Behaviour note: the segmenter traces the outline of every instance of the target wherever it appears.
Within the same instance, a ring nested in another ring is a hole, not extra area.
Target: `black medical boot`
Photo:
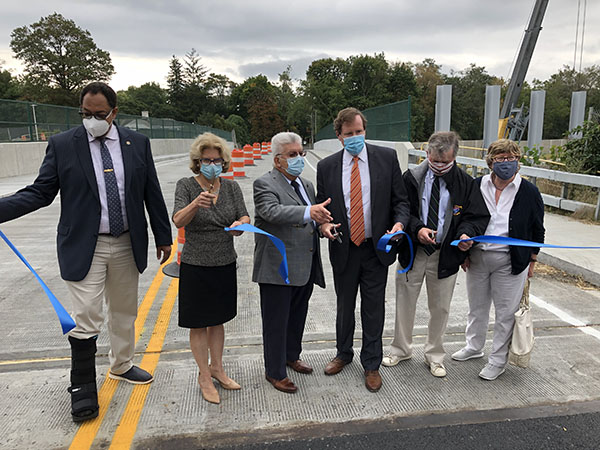
[[[96,337],[85,339],[77,339],[70,336],[68,338],[71,346],[72,364],[70,376],[71,382],[71,386],[67,389],[71,394],[72,416],[74,422],[80,422],[97,417],[99,409],[96,382],[95,360],[96,348]]]

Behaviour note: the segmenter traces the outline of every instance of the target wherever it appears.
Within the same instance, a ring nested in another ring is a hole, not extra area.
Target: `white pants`
[[[469,351],[480,352],[484,348],[488,326],[490,306],[494,303],[495,317],[492,346],[488,361],[495,366],[504,367],[507,362],[509,345],[512,337],[514,322],[514,313],[518,310],[528,272],[527,268],[518,275],[511,275],[511,260],[509,252],[495,251],[483,251],[479,249],[472,249],[470,253],[470,266],[467,272],[466,282],[469,302],[469,310],[466,331],[466,347]]]
[[[134,325],[137,314],[137,298],[139,274],[134,260],[129,233],[125,233],[117,238],[111,236],[99,235],[90,270],[84,279],[76,282],[65,281],[73,299],[73,316],[77,326],[68,334],[77,339],[87,339],[97,335],[104,320],[103,301],[106,300],[108,316],[108,328],[110,340],[109,359],[112,373],[121,374],[132,368],[135,345],[135,332]]]
[[[457,274],[438,280],[439,250],[428,256],[420,246],[415,256],[413,266],[408,273],[400,274],[396,273],[396,309],[394,338],[390,348],[390,355],[402,357],[412,356],[412,338],[417,302],[424,279],[426,281],[429,314],[428,335],[424,350],[426,363],[436,362],[443,365],[445,353],[443,345],[443,339],[448,321],[449,311]]]

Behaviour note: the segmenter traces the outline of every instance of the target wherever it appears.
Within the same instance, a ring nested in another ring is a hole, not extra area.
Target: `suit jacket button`
[[[311,247],[310,252],[313,252],[313,248],[312,249]]]

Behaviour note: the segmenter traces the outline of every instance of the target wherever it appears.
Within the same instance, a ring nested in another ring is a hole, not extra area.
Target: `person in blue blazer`
[[[73,420],[77,422],[97,417],[98,409],[95,364],[96,342],[104,317],[103,302],[107,304],[110,345],[109,357],[111,369],[108,377],[136,384],[144,384],[153,381],[152,375],[133,364],[135,341],[134,323],[137,315],[138,278],[147,266],[148,236],[145,209],[154,235],[158,258],[164,263],[170,256],[172,239],[168,215],[155,169],[148,137],[118,126],[113,122],[118,112],[116,92],[105,83],[93,82],[84,87],[80,95],[80,113],[83,125],[51,137],[36,180],[13,195],[0,199],[0,223],[12,220],[51,204],[60,190],[61,208],[57,232],[57,249],[60,272],[72,296],[72,309],[76,327],[69,332],[72,360],[70,388]]]

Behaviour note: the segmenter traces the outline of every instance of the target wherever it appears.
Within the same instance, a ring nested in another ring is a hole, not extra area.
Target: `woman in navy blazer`
[[[493,381],[505,371],[514,324],[514,314],[518,309],[526,280],[532,276],[539,248],[510,246],[494,244],[478,244],[471,249],[469,257],[463,266],[467,272],[467,288],[469,300],[469,308],[465,347],[452,355],[453,359],[460,361],[482,357],[489,320],[489,311],[493,302],[495,310],[495,320],[492,347],[488,362],[478,375],[483,379]],[[491,216],[485,234],[502,236],[543,243],[545,232],[543,224],[544,204],[537,187],[521,177],[518,173],[521,151],[516,143],[507,139],[501,139],[490,145],[486,159],[492,173],[476,179]]]

